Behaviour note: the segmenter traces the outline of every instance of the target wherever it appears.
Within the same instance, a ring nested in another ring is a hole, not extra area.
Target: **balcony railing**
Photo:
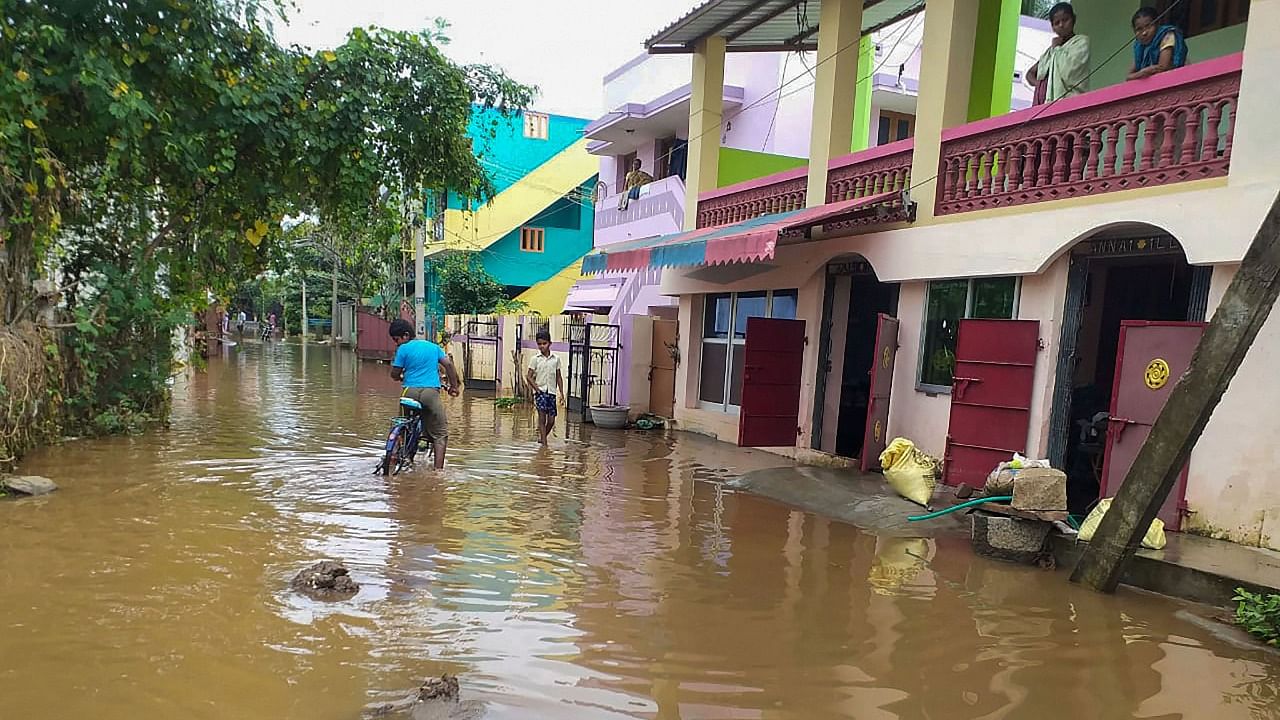
[[[594,225],[597,230],[612,228],[632,222],[665,214],[671,216],[676,227],[680,226],[683,216],[685,186],[681,178],[674,175],[653,182],[645,187],[645,194],[629,203],[628,207],[624,212],[618,209],[621,193],[616,193],[599,199],[596,203]]]
[[[806,207],[807,187],[807,168],[798,168],[701,194],[699,199],[697,224],[699,228],[727,225],[763,215],[799,209]],[[913,141],[908,139],[833,159],[829,165],[826,203],[908,188],[913,146]]]
[[[1226,176],[1229,168],[1241,70],[1241,55],[1237,54],[1163,73],[1150,79],[1110,87],[1045,105],[943,131],[937,215],[1025,204]]]

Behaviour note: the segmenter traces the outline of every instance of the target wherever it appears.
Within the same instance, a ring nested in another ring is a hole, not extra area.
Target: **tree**
[[[422,33],[357,28],[341,46],[313,53],[279,46],[270,34],[280,8],[271,0],[29,0],[7,4],[0,28],[0,246],[0,325],[31,318],[33,280],[58,269],[74,324],[68,334],[75,412],[88,415],[156,391],[156,378],[169,374],[168,332],[206,302],[209,291],[221,297],[268,266],[285,216],[314,216],[326,228],[354,228],[359,220],[387,213],[392,202],[420,203],[424,188],[446,188],[471,199],[488,196],[493,186],[472,153],[466,131],[473,103],[512,112],[530,101],[533,90],[486,66],[458,66],[439,52],[440,28]],[[344,259],[388,235],[341,233],[333,238]],[[378,270],[359,267],[360,259],[347,269],[352,292],[363,291]],[[158,369],[142,392],[130,371],[137,364]],[[129,335],[140,327],[150,334],[144,343]]]
[[[523,308],[525,304],[507,299],[505,288],[486,272],[470,253],[456,253],[447,256],[436,264],[440,292],[446,314],[483,314],[513,312]]]

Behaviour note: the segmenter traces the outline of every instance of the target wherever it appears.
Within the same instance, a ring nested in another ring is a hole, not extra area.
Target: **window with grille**
[[[542,113],[530,112],[526,111],[524,114],[524,136],[528,138],[539,139],[543,140],[548,139],[549,133],[549,115]]]
[[[531,252],[542,253],[545,249],[545,230],[541,228],[521,227],[521,250],[525,252]]]

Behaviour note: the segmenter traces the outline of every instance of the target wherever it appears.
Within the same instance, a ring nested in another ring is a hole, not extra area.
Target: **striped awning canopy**
[[[898,215],[888,214],[889,207],[902,208],[905,203],[903,192],[889,192],[814,207],[759,216],[730,225],[704,228],[610,245],[584,257],[582,271],[584,275],[635,271],[647,268],[717,265],[739,262],[757,262],[772,259],[780,237],[785,233],[856,217],[874,217],[879,211],[885,211],[886,220],[900,219]]]

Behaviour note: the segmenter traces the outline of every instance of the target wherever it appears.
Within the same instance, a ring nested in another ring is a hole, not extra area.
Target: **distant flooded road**
[[[450,467],[440,476],[425,469],[390,479],[371,475],[397,394],[386,368],[326,347],[247,343],[211,360],[208,372],[178,381],[171,431],[140,437],[71,442],[31,454],[20,470],[50,477],[63,489],[45,498],[0,503],[0,717],[87,720],[158,718],[354,720],[367,703],[397,698],[428,674],[458,673],[465,697],[483,701],[489,718],[698,719],[1257,718],[1280,717],[1280,660],[1262,650],[1226,643],[1177,614],[1183,604],[1132,591],[1105,598],[1068,584],[1066,575],[975,559],[964,540],[888,540],[725,488],[724,479],[784,460],[693,437],[581,429],[541,450],[528,412],[499,411],[484,397],[452,400]],[[323,604],[288,592],[290,576],[326,556],[346,561],[364,589],[351,601]]]

